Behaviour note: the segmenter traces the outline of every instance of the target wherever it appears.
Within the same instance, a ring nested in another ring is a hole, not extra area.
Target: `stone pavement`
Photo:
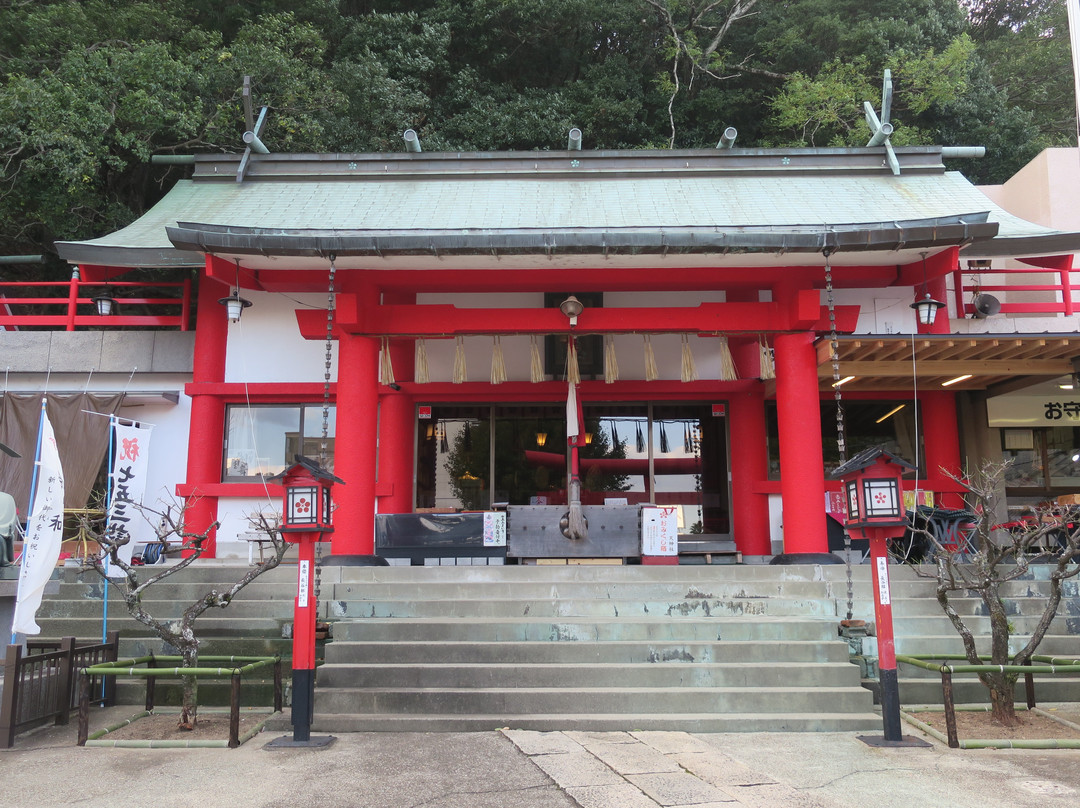
[[[473,733],[342,733],[328,749],[265,749],[281,732],[264,732],[237,749],[133,749],[76,747],[74,722],[66,727],[49,727],[19,736],[13,749],[0,751],[0,808],[81,804],[104,806],[292,808],[299,805],[333,808],[678,808],[889,808],[919,804],[920,808],[1074,808],[1080,798],[1080,753],[1074,750],[950,750],[936,742],[930,748],[873,748],[850,733],[771,733],[693,734],[678,732],[535,732],[507,729]],[[131,713],[130,706],[99,712],[92,725],[105,725]]]

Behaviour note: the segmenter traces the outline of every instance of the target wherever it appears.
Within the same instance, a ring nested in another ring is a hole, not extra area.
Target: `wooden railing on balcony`
[[[1080,286],[1071,282],[1071,270],[1033,267],[996,269],[985,268],[957,270],[953,273],[955,306],[958,316],[968,317],[976,314],[972,300],[975,294],[985,293],[1048,292],[1053,296],[1053,300],[1014,302],[1002,300],[1000,314],[1060,314],[1068,316],[1078,312]],[[1015,283],[1010,281],[1032,275],[1055,276],[1056,283]],[[988,284],[981,281],[987,277],[1001,282]]]
[[[61,329],[72,332],[78,327],[112,328],[116,327],[171,328],[189,331],[191,308],[191,282],[189,278],[179,282],[111,281],[106,285],[102,282],[89,282],[74,278],[69,281],[36,281],[0,282],[0,330],[15,330],[31,327]],[[147,297],[124,297],[124,291],[137,288],[141,291],[147,289],[170,289],[179,291],[179,296]],[[98,315],[93,297],[103,294],[116,300],[116,312],[107,316]],[[128,314],[136,306],[149,313]]]

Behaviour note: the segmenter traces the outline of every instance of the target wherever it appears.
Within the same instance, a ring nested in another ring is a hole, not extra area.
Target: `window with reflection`
[[[1066,489],[1071,492],[1080,489],[1080,427],[1052,427],[1048,428],[1005,428],[1001,430],[1003,459],[1009,462],[1005,472],[1006,488],[1031,489],[1031,493],[1038,491],[1049,493],[1050,489]]]
[[[920,470],[924,468],[920,433],[917,439],[915,406],[910,400],[878,399],[845,399],[842,403],[843,408],[847,454],[849,458],[869,447],[879,446],[893,454],[917,465]],[[825,400],[820,403],[821,419],[821,437],[825,472],[830,473],[840,464],[837,436],[836,404],[834,400]],[[775,402],[766,402],[766,413],[770,479],[780,480],[779,433],[777,419],[777,407]]]
[[[273,404],[245,405],[235,404],[226,407],[226,430],[224,444],[223,482],[255,481],[280,473],[293,462],[294,455],[301,454],[319,461],[328,469],[333,469],[336,412],[334,406],[329,409],[325,459],[323,455],[322,422],[323,409],[321,404]]]
[[[583,505],[652,504],[676,506],[680,531],[688,533],[727,533],[730,529],[726,419],[713,416],[711,405],[654,405],[652,420],[647,403],[584,403],[582,409],[584,428],[579,454]],[[565,405],[431,405],[431,419],[418,419],[416,507],[421,511],[484,509],[499,505],[565,505],[568,501],[569,460]]]

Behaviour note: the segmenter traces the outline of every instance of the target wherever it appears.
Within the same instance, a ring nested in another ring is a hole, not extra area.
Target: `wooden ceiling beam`
[[[965,374],[984,377],[989,376],[1029,375],[1038,376],[1058,376],[1072,373],[1071,362],[1062,359],[1026,360],[997,359],[993,360],[921,360],[917,358],[913,367],[919,378],[938,376],[949,378]],[[843,376],[852,375],[865,377],[908,376],[912,374],[913,366],[910,361],[886,361],[841,362],[841,372]],[[831,375],[831,367],[819,366],[819,376]]]

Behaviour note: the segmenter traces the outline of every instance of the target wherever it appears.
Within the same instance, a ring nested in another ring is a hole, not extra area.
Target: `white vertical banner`
[[[576,391],[576,385],[570,382],[569,387],[566,409],[567,427],[567,438],[575,438],[579,435],[578,414]]]
[[[151,428],[134,425],[122,425],[113,415],[112,419],[113,439],[113,460],[110,472],[110,495],[106,526],[106,535],[111,541],[126,537],[128,541],[118,551],[119,558],[129,564],[135,545],[141,542],[151,542],[157,539],[156,532],[139,507],[142,503],[145,491],[148,462],[148,453]],[[120,568],[108,568],[109,577],[122,577],[124,573]]]
[[[64,479],[54,433],[43,404],[41,415],[41,431],[36,484],[22,555],[12,632],[36,636],[41,630],[35,619],[45,588],[56,566],[61,548],[64,516]]]

